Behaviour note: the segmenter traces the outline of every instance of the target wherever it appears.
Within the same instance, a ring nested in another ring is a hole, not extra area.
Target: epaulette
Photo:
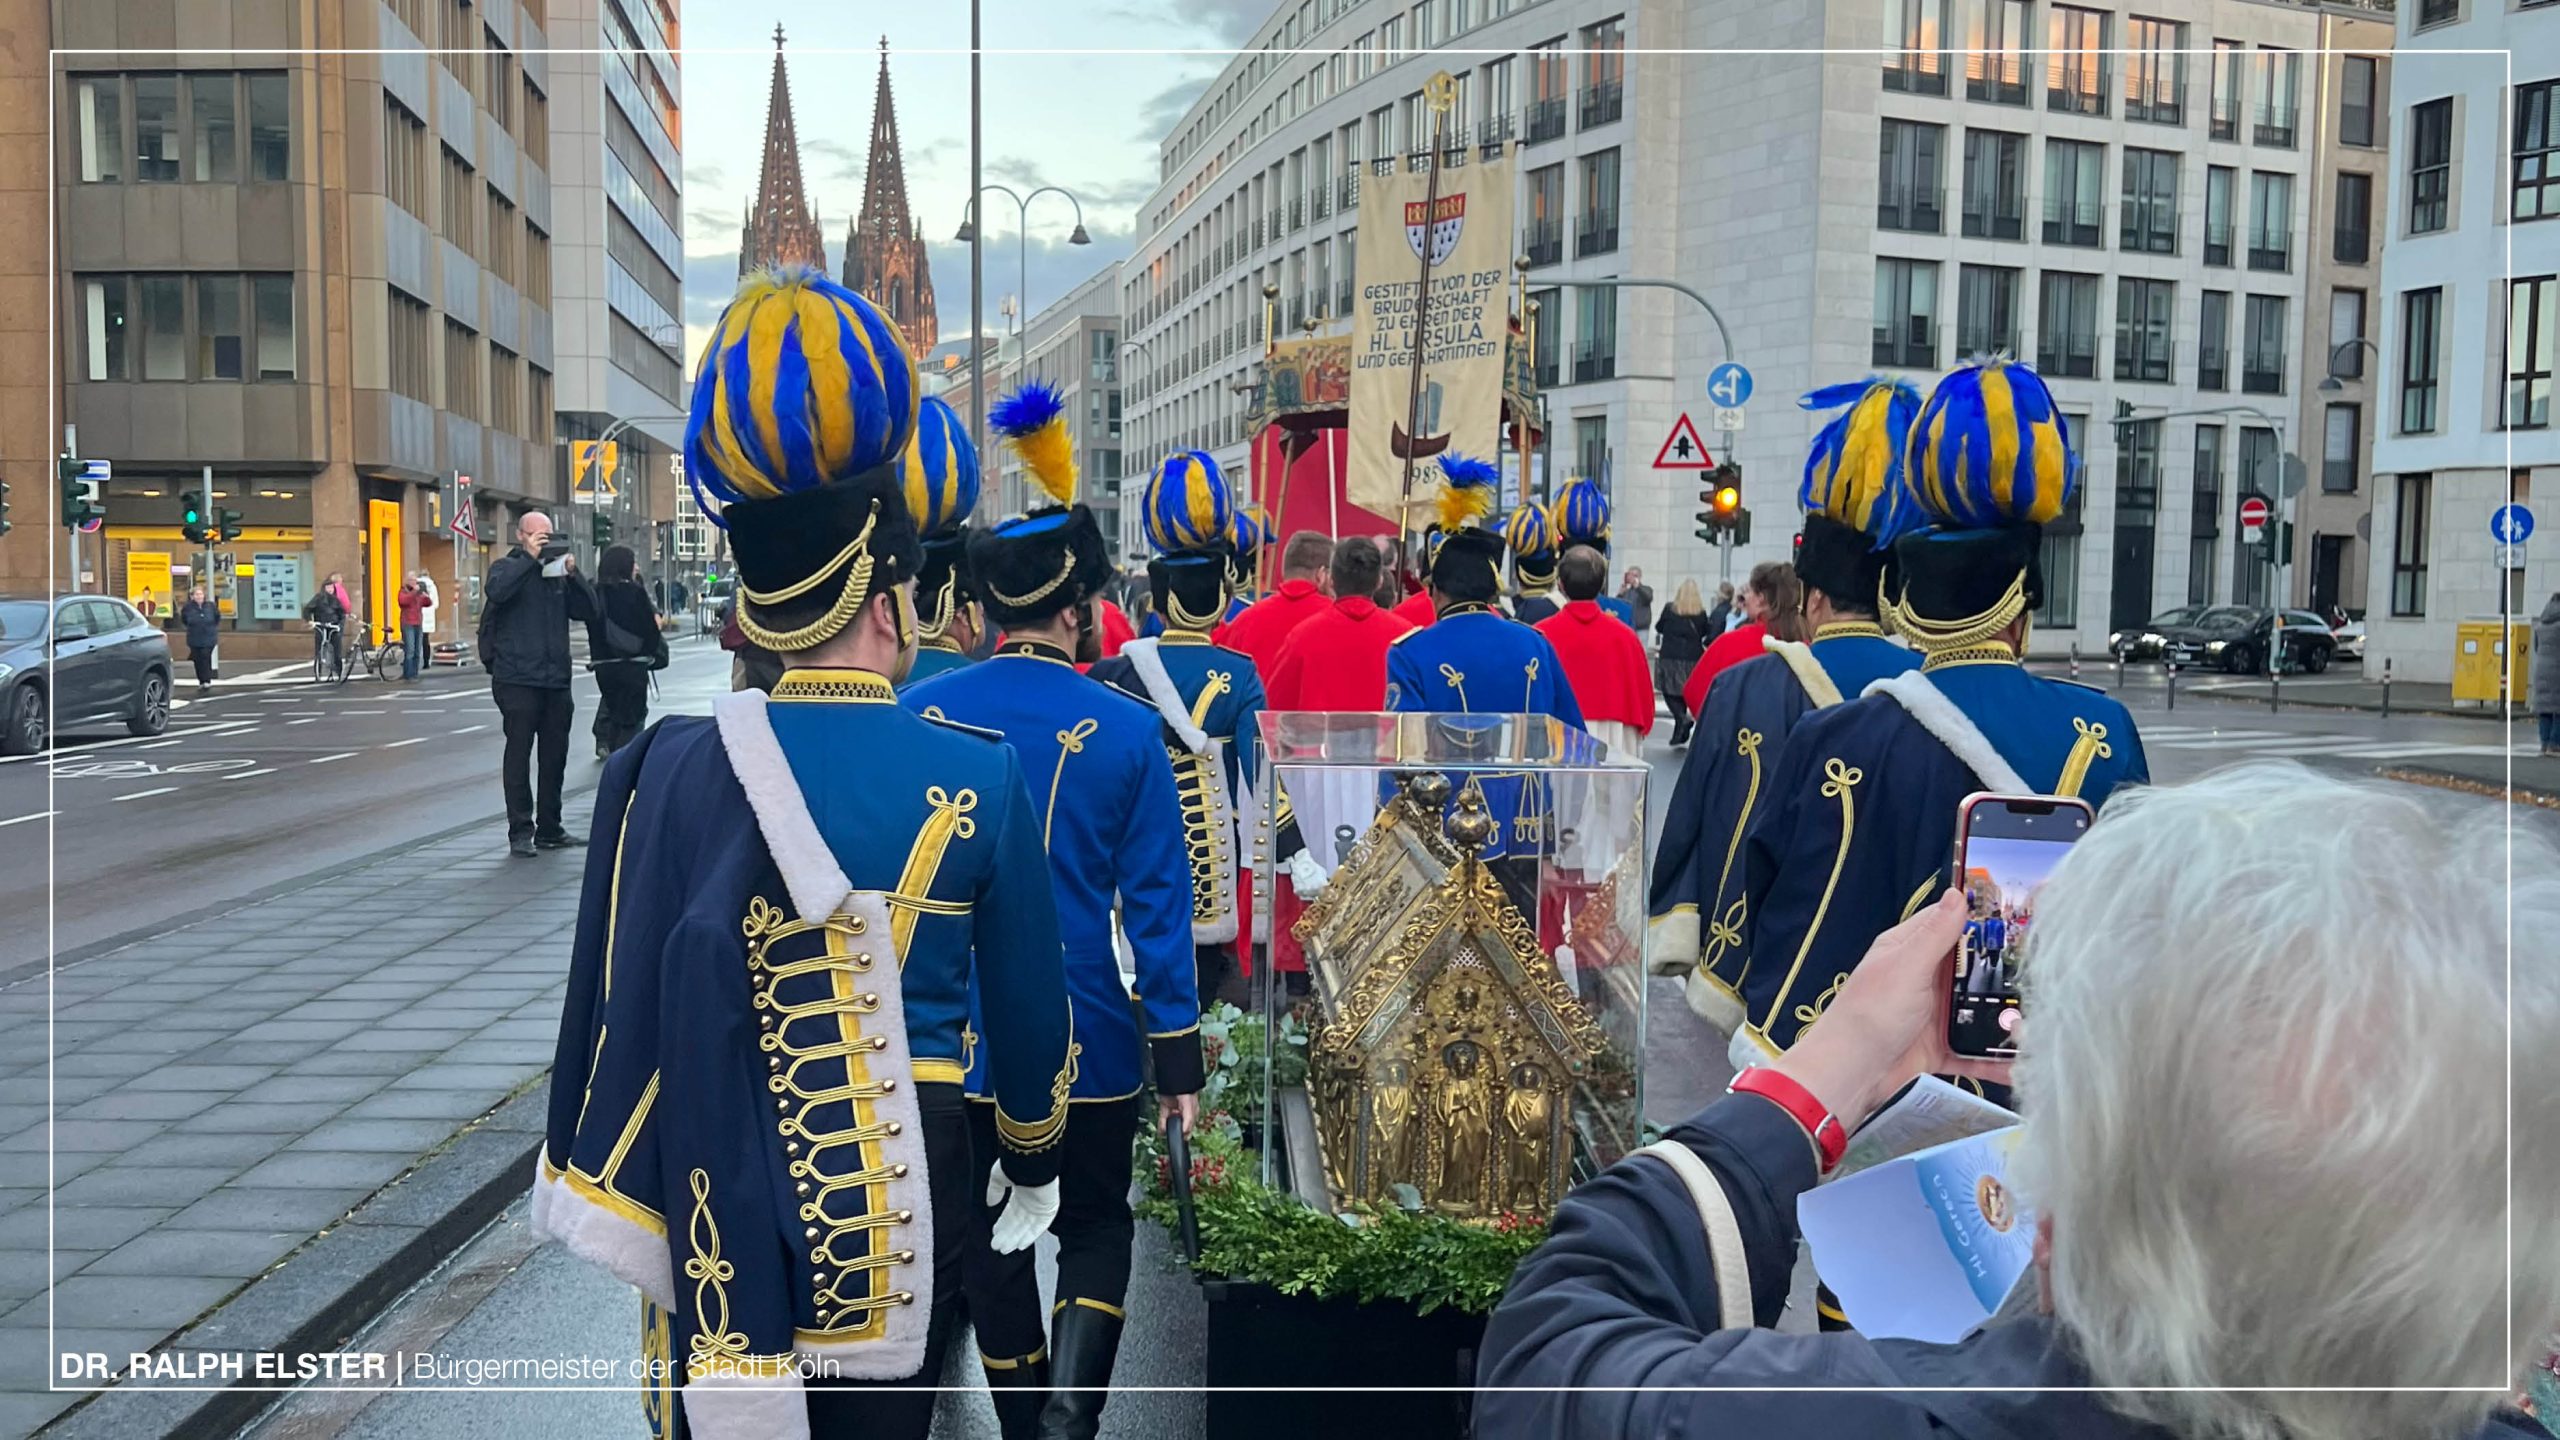
[[[1431,627],[1427,626],[1415,626],[1396,636],[1390,642],[1390,646],[1399,645],[1412,638],[1426,632]]]
[[[999,744],[1004,743],[1006,737],[999,731],[951,719],[936,707],[929,706],[918,712],[923,719],[943,728]]]

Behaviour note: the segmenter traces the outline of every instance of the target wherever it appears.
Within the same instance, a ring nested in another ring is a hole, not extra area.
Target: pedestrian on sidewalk
[[[2555,592],[2536,620],[2532,638],[2531,696],[2538,721],[2540,755],[2547,756],[2560,755],[2560,592]]]
[[[1790,562],[1767,561],[1753,567],[1733,613],[1744,618],[1712,641],[1684,684],[1684,702],[1693,713],[1702,712],[1714,678],[1724,670],[1763,653],[1766,636],[1801,643],[1812,638],[1803,615],[1804,593],[1802,584]]]
[[[402,629],[403,651],[403,682],[415,682],[426,662],[428,638],[425,618],[431,604],[417,576],[403,584],[397,598]]]
[[[1687,745],[1694,719],[1683,694],[1687,682],[1710,640],[1721,635],[1720,623],[1706,610],[1697,581],[1685,579],[1671,603],[1654,623],[1658,644],[1655,672],[1656,687],[1673,715],[1674,729],[1669,743],[1676,749]]]
[[[1643,582],[1641,568],[1627,567],[1616,598],[1628,605],[1632,617],[1625,621],[1641,637],[1654,629],[1654,592],[1651,586]]]
[[[589,620],[590,662],[599,690],[598,712],[592,728],[599,760],[606,758],[639,733],[646,723],[650,675],[668,664],[669,654],[649,597],[636,581],[636,555],[630,547],[616,544],[601,556],[596,591],[598,613]]]
[[[1707,614],[1706,637],[1710,641],[1732,627],[1736,613],[1735,587],[1728,581],[1719,583],[1715,601]]]
[[[585,843],[563,828],[561,794],[572,705],[568,621],[592,619],[600,612],[591,586],[578,574],[570,547],[556,540],[548,516],[529,510],[517,522],[517,545],[488,569],[478,645],[502,719],[505,738],[502,767],[512,854],[530,857],[537,848],[567,848]],[[539,749],[538,793],[531,769]]]
[[[219,608],[208,597],[205,587],[199,585],[192,588],[179,614],[195,673],[199,698],[209,694],[217,675],[217,652],[219,640]]]
[[[419,627],[422,635],[422,672],[432,668],[440,607],[440,591],[428,570],[420,569],[414,578],[426,600]]]

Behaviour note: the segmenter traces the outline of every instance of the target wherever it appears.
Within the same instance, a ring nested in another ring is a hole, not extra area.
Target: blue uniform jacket
[[[958,1082],[971,973],[995,1003],[1006,1173],[1028,1185],[1055,1178],[1067,1110],[1069,1008],[1030,798],[1011,752],[991,738],[931,724],[896,707],[887,680],[866,672],[791,672],[776,689],[814,686],[826,703],[743,692],[720,698],[713,719],[668,719],[611,759],[599,785],[532,1215],[534,1228],[638,1287],[665,1313],[680,1379],[743,1374],[755,1384],[687,1388],[696,1422],[759,1387],[797,1384],[788,1357],[824,1358],[852,1378],[905,1379],[922,1366],[933,1276],[930,1186],[917,1089]]]
[[[1064,651],[1040,642],[1012,639],[985,661],[904,691],[899,698],[912,710],[1002,734],[1020,758],[1040,820],[1061,929],[1067,985],[1074,1012],[1075,1101],[1121,1099],[1137,1093],[1142,1081],[1142,1040],[1154,1048],[1156,1086],[1164,1094],[1193,1093],[1203,1083],[1188,863],[1175,783],[1156,712],[1075,670]],[[1123,932],[1134,955],[1146,1029],[1141,1033],[1111,940],[1115,896]],[[986,1056],[980,1053],[968,1074],[971,1095],[984,1096]]]
[[[1585,720],[1551,643],[1533,628],[1482,606],[1452,608],[1433,624],[1401,635],[1388,649],[1386,708],[1399,712],[1545,715],[1581,729]],[[1544,785],[1527,775],[1475,772],[1489,812],[1500,824],[1499,836],[1483,853],[1488,860],[1541,853],[1546,838],[1544,817],[1553,809]]]
[[[896,687],[902,691],[946,672],[973,664],[972,658],[947,642],[920,645],[907,677]]]
[[[1770,795],[1769,781],[1791,731],[1805,716],[1821,707],[1785,655],[1767,654],[1739,663],[1712,684],[1668,807],[1653,868],[1650,962],[1657,973],[1688,976],[1692,1007],[1729,1034],[1742,1024],[1739,984],[1745,909],[1741,846],[1750,824]],[[1806,649],[1840,700],[1855,700],[1872,681],[1916,667],[1918,654],[1886,638],[1874,623],[1841,622],[1826,626]]]
[[[2131,716],[2099,690],[2032,676],[2012,661],[1930,667],[1885,681],[1885,690],[1805,718],[1792,732],[1744,844],[1745,954],[1738,983],[1747,1017],[1742,1033],[1759,1050],[1776,1054],[1819,1015],[1874,939],[1957,882],[1950,872],[1958,804],[1974,791],[2075,795],[2099,808],[2119,784],[2148,782],[2147,763]]]
[[[1216,645],[1197,631],[1159,632],[1159,652],[1167,672],[1191,712],[1191,722],[1212,737],[1225,742],[1226,776],[1231,796],[1247,795],[1257,776],[1258,716],[1267,703],[1263,684],[1251,656]],[[1152,709],[1153,703],[1126,654],[1098,661],[1088,673]]]
[[[1266,699],[1251,657],[1215,645],[1199,631],[1168,630],[1159,637],[1156,651],[1188,724],[1222,747],[1217,771],[1165,721],[1163,731],[1165,750],[1174,772],[1192,884],[1193,939],[1199,944],[1225,944],[1240,935],[1240,873],[1249,868],[1246,836],[1258,835],[1258,818],[1251,815],[1259,716]],[[1157,705],[1127,647],[1119,655],[1097,662],[1088,673],[1156,712]]]

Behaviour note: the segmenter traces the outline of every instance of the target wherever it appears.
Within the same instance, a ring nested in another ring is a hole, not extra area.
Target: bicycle
[[[343,685],[348,677],[344,651],[340,643],[344,627],[336,623],[313,621],[312,626],[314,641],[312,668],[312,683]]]
[[[399,680],[405,668],[405,650],[402,641],[396,638],[383,640],[378,644],[374,641],[375,630],[370,622],[359,622],[354,654],[367,656],[366,669],[378,680],[389,682]]]

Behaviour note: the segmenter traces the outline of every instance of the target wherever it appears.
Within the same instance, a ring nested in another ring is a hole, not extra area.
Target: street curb
[[[2384,779],[2470,794],[2548,809],[2560,809],[2560,793],[2523,783],[2498,783],[2433,767],[2394,762],[2376,769],[2375,773]]]
[[[456,1134],[356,1209],[153,1351],[157,1354],[277,1354],[291,1367],[301,1355],[333,1352],[525,1193],[545,1129],[549,1090],[547,1073]],[[209,1440],[237,1434],[301,1381],[180,1391],[119,1384],[88,1399],[36,1432],[47,1440]]]

